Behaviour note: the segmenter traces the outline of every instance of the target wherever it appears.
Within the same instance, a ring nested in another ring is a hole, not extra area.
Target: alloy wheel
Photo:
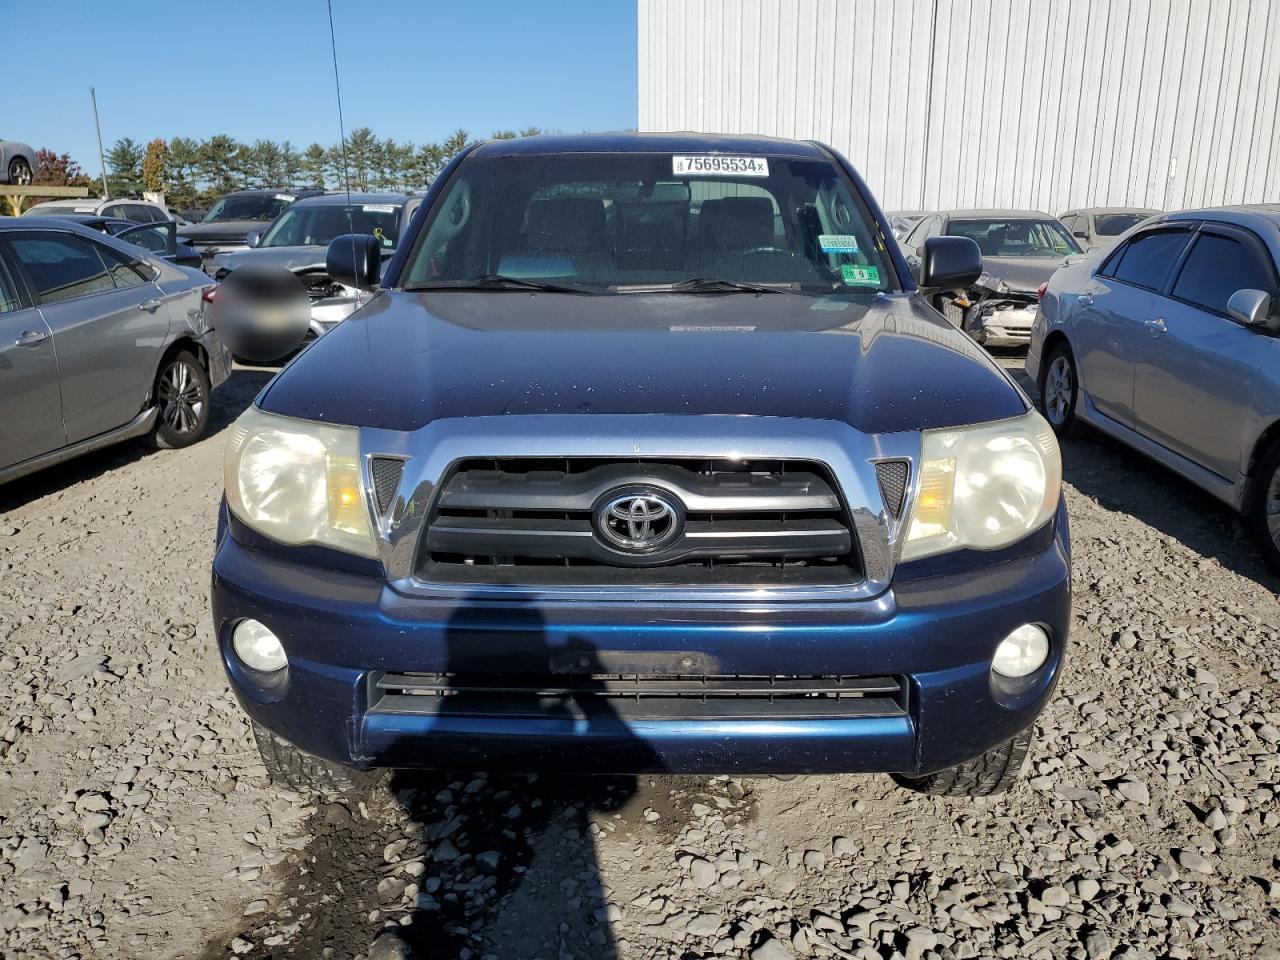
[[[158,392],[162,416],[166,424],[178,434],[187,434],[198,428],[206,401],[200,381],[192,375],[188,364],[182,361],[174,361],[166,370],[160,381]]]
[[[22,162],[15,161],[11,171],[11,181],[17,185],[22,186],[29,186],[32,181],[32,172],[30,166]]]
[[[1055,358],[1046,375],[1044,390],[1044,403],[1046,416],[1053,425],[1060,426],[1064,423],[1071,408],[1074,391],[1074,382],[1070,363],[1064,354]]]

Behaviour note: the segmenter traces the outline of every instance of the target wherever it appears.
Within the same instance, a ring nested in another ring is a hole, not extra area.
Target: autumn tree
[[[165,139],[157,138],[148,143],[142,163],[142,180],[145,190],[163,194],[167,188],[167,145]]]

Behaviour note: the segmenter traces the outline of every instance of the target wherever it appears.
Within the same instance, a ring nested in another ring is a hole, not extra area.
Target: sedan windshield
[[[296,197],[289,194],[253,194],[251,195],[233,195],[225,196],[218,200],[205,216],[202,222],[209,223],[224,221],[252,220],[269,221],[275,219]]]
[[[271,226],[261,240],[259,247],[301,246],[305,245],[326,246],[337,236],[352,233],[371,235],[379,239],[384,249],[393,249],[397,239],[397,226],[400,207],[394,204],[369,203],[352,205],[322,204],[295,206],[285,211]]]
[[[948,235],[968,237],[976,241],[984,257],[1034,258],[1059,258],[1082,252],[1081,248],[1058,221],[1025,218],[1011,219],[975,219],[951,219],[946,230]]]
[[[757,294],[767,292],[871,294],[898,287],[882,234],[852,184],[835,165],[825,160],[770,156],[685,156],[657,153],[595,153],[480,158],[464,161],[434,206],[422,240],[410,259],[402,282],[409,288],[476,288],[527,292],[535,282],[548,289],[603,293]]]
[[[1124,214],[1118,214],[1096,215],[1095,220],[1095,231],[1098,236],[1118,236],[1139,223],[1143,222],[1150,215],[1143,213],[1128,213]]]

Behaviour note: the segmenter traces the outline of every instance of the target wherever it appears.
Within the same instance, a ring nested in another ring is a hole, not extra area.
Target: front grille
[[[368,678],[369,710],[374,713],[513,718],[618,716],[627,719],[795,719],[902,716],[907,712],[907,680],[899,676],[700,674],[696,675],[590,674],[375,673]]]
[[[837,584],[859,579],[854,531],[828,469],[807,461],[641,460],[569,459],[473,460],[459,462],[441,486],[423,536],[418,574],[431,582],[525,585],[700,585]],[[652,549],[635,551],[612,545],[598,528],[597,508],[616,492],[658,491],[682,513],[682,533]]]

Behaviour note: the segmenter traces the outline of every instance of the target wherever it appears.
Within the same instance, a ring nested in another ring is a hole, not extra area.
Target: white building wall
[[[1036,207],[1055,214],[1076,205],[1128,205],[1167,208],[1280,200],[1280,0],[638,0],[639,128],[754,133],[824,141],[850,157],[885,208]]]

